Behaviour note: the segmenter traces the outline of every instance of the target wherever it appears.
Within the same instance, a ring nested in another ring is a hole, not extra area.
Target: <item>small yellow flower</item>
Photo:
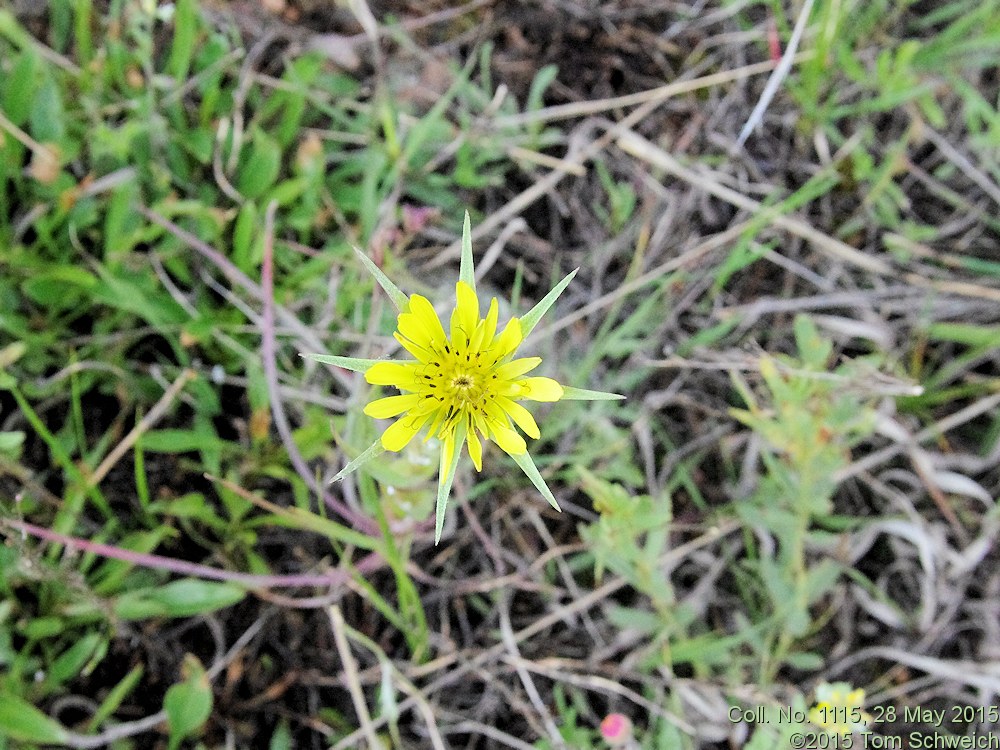
[[[458,303],[452,315],[449,338],[431,304],[421,295],[410,296],[407,309],[398,316],[397,341],[418,360],[414,362],[378,362],[364,373],[370,384],[394,386],[406,394],[375,400],[364,409],[366,415],[381,419],[403,415],[382,434],[381,443],[386,450],[399,451],[428,423],[427,437],[435,436],[442,442],[446,463],[450,463],[451,453],[462,444],[456,439],[461,424],[476,470],[482,470],[482,445],[479,435],[492,440],[512,457],[527,453],[526,441],[512,428],[512,422],[531,438],[541,437],[532,415],[515,400],[558,401],[564,393],[558,382],[546,377],[523,377],[541,363],[541,357],[512,358],[523,339],[519,319],[513,318],[497,336],[498,301],[493,297],[486,319],[480,319],[477,292],[461,280],[456,285]]]
[[[538,357],[515,357],[518,347],[573,278],[575,271],[567,276],[525,316],[511,319],[498,335],[498,299],[492,298],[485,318],[481,317],[474,277],[468,213],[464,225],[460,279],[456,285],[456,305],[450,319],[450,329],[447,333],[430,301],[416,293],[408,298],[359,250],[359,256],[399,310],[395,338],[416,361],[374,361],[327,355],[307,354],[309,358],[364,373],[369,384],[396,387],[402,393],[369,402],[364,413],[376,419],[398,418],[384,432],[379,441],[350,463],[334,479],[338,479],[386,451],[400,451],[423,429],[426,440],[436,436],[441,445],[435,543],[440,539],[447,499],[462,448],[466,443],[476,469],[482,471],[483,440],[492,441],[513,458],[549,503],[559,511],[558,505],[527,452],[527,444],[514,426],[533,439],[541,437],[535,419],[518,401],[601,400],[624,398],[618,395],[563,386],[551,378],[527,375],[543,361]]]
[[[822,683],[816,687],[816,696],[817,704],[809,711],[809,720],[814,724],[824,729],[827,733],[845,736],[855,732],[865,732],[873,717],[863,710],[865,695],[863,688],[854,689],[846,682]]]

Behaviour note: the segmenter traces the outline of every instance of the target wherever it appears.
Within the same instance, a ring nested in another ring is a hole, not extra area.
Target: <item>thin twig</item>
[[[129,451],[145,432],[149,430],[163,415],[186,384],[195,377],[196,373],[190,369],[185,369],[164,393],[154,406],[126,436],[123,440],[114,447],[88,479],[88,485],[97,486],[122,457]]]
[[[261,320],[262,350],[263,367],[275,425],[283,444],[296,471],[306,484],[334,510],[359,530],[375,536],[379,535],[378,524],[362,515],[328,493],[310,471],[294,440],[289,422],[283,409],[277,371],[274,315],[275,309],[273,294],[273,266],[274,222],[277,203],[272,200],[266,210],[262,280],[263,312]]]
[[[515,643],[521,643],[563,620],[567,616],[592,607],[630,584],[626,578],[616,578],[580,598],[536,620],[529,625],[513,634]],[[452,669],[423,688],[424,694],[429,694],[459,680],[468,673],[501,656],[508,648],[503,641],[475,655],[467,661],[456,664],[454,658],[439,659],[440,664]],[[660,557],[657,568],[677,562],[696,550],[714,542],[740,528],[741,524],[733,520],[726,520],[697,537],[670,550]],[[364,734],[362,730],[357,730],[335,744],[334,750],[344,750],[355,747]],[[404,700],[398,707],[401,712],[413,706],[415,701],[412,697]],[[388,718],[382,716],[373,721],[375,729],[384,725]]]
[[[348,638],[370,650],[379,661],[378,671],[380,683],[384,675],[383,670],[387,668],[402,691],[415,700],[418,711],[425,722],[433,750],[446,750],[446,746],[441,737],[434,711],[432,707],[416,685],[394,665],[377,643],[345,623],[343,628],[345,634]]]
[[[970,159],[953,146],[948,140],[932,128],[925,126],[921,131],[936,147],[945,157],[957,167],[971,180],[976,184],[996,203],[1000,206],[1000,187],[972,163]]]
[[[540,695],[529,672],[525,667],[511,626],[509,605],[510,601],[510,592],[506,590],[502,593],[498,608],[500,617],[500,630],[503,644],[508,654],[508,661],[514,667],[531,703],[540,717],[554,747],[561,748],[566,747],[555,721]]]
[[[343,669],[343,674],[361,727],[361,731],[367,740],[370,750],[377,750],[381,745],[378,740],[358,677],[358,669],[344,632],[345,624],[342,614],[338,606],[335,604],[330,607],[329,611],[336,647],[338,651]]]
[[[768,61],[687,81],[674,83],[648,92],[603,101],[597,111],[637,104],[641,104],[600,137],[583,146],[571,147],[559,166],[544,176],[533,185],[516,196],[502,208],[484,219],[472,232],[472,240],[476,241],[521,212],[552,189],[578,165],[583,165],[605,149],[614,138],[640,122],[659,106],[672,96],[754,76],[772,70],[775,64]],[[461,239],[458,239],[438,254],[436,258],[427,264],[428,268],[436,267],[452,260],[460,255]],[[525,122],[549,119],[538,114],[545,112],[552,114],[560,108],[554,107],[546,110],[497,121],[497,127],[504,127],[520,123],[517,118],[525,118]],[[586,114],[587,103],[562,106],[575,108],[570,116]]]
[[[243,573],[225,570],[149,553],[141,553],[102,543],[94,542],[70,536],[15,519],[0,518],[0,526],[6,526],[42,539],[101,556],[119,560],[149,568],[165,570],[198,578],[231,582],[253,589],[264,588],[316,586],[332,586],[345,583],[350,576],[338,569],[325,574],[264,575]]]
[[[765,61],[730,70],[715,73],[685,81],[678,81],[645,91],[616,97],[556,105],[534,111],[498,118],[496,124],[498,129],[566,119],[608,112],[621,108],[638,105],[660,104],[670,98],[723,84],[742,80],[771,71],[776,67],[774,61]],[[799,56],[793,61],[801,62],[806,56]]]
[[[167,710],[162,710],[142,719],[114,726],[96,735],[87,735],[70,732],[63,739],[62,744],[77,750],[105,747],[121,740],[151,731],[167,720]],[[226,653],[207,670],[206,675],[209,680],[213,680],[237,657],[242,650],[258,633],[266,620],[266,615],[257,619],[240,637]]]
[[[137,209],[143,216],[164,229],[214,264],[232,283],[242,287],[259,301],[263,301],[263,291],[260,285],[252,280],[221,253],[188,231],[143,205],[138,205]],[[326,347],[316,334],[293,314],[282,306],[274,304],[276,318],[302,342],[304,350],[323,351]],[[349,389],[352,381],[337,367],[328,368],[345,389]]]
[[[917,445],[938,438],[945,433],[971,420],[1000,406],[1000,392],[973,403],[966,407],[935,422],[914,435],[911,443],[898,442],[868,455],[832,475],[835,482],[840,483],[849,478],[870,470],[906,451],[910,445]]]
[[[782,214],[780,206],[767,206],[683,165],[664,150],[633,131],[622,131],[617,142],[619,147],[627,153],[657,167],[682,180],[758,217],[765,214],[773,225],[809,241],[815,246],[831,255],[858,267],[880,275],[891,276],[896,273],[889,264],[865,254],[848,244],[820,232],[802,220]]]
[[[738,136],[737,141],[738,146],[742,147],[747,138],[758,124],[774,96],[791,69],[795,55],[812,8],[814,0],[806,0],[795,25],[786,50],[777,66],[773,71],[758,102]]]

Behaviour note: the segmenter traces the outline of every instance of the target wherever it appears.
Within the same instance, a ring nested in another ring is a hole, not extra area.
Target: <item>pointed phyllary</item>
[[[400,451],[419,433],[439,439],[441,450],[436,516],[435,544],[440,540],[448,498],[463,445],[467,446],[477,472],[482,470],[483,441],[492,441],[513,458],[536,488],[557,511],[560,507],[529,456],[523,434],[536,440],[541,435],[532,415],[519,401],[600,400],[622,399],[619,395],[564,386],[548,377],[528,376],[542,361],[540,357],[517,357],[517,349],[577,273],[573,271],[523,317],[510,319],[498,333],[498,300],[492,298],[485,318],[480,317],[480,306],[475,284],[469,216],[465,215],[459,280],[456,285],[456,304],[446,330],[430,301],[419,295],[406,296],[358,249],[359,257],[399,311],[395,338],[414,360],[366,360],[319,354],[303,354],[309,359],[363,373],[370,384],[395,387],[401,394],[376,399],[366,406],[364,414],[377,419],[396,418],[376,443],[346,466],[334,479],[339,479],[386,451]]]

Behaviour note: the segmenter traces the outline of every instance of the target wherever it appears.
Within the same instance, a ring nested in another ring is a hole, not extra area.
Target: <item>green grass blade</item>
[[[54,459],[62,468],[65,473],[75,481],[107,519],[115,519],[110,506],[98,488],[90,483],[82,474],[61,442],[48,428],[17,387],[11,384],[8,389],[22,411],[26,419],[49,449]],[[67,527],[60,527],[60,531],[67,528],[77,521],[75,517],[66,519]]]
[[[12,693],[0,692],[0,736],[33,744],[50,744],[63,745],[69,738],[69,732],[59,723],[22,698]]]
[[[168,66],[169,73],[178,81],[184,81],[187,77],[196,43],[198,20],[198,11],[194,0],[179,0],[175,7],[174,16],[174,34]]]

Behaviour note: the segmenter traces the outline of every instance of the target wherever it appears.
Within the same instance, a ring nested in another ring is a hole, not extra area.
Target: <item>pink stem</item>
[[[358,529],[372,536],[380,536],[377,523],[354,510],[325,492],[321,484],[316,480],[294,442],[291,429],[281,403],[276,363],[276,353],[273,287],[274,214],[277,204],[272,201],[268,206],[265,217],[265,235],[261,285],[263,308],[261,327],[263,364],[275,425],[291,461],[298,474],[329,506]]]
[[[347,581],[349,577],[345,571],[336,570],[326,574],[264,575],[249,574],[224,570],[154,554],[136,552],[111,545],[86,540],[66,535],[25,522],[11,519],[0,519],[0,523],[42,539],[62,544],[71,549],[78,549],[105,557],[121,560],[148,568],[167,570],[181,574],[206,579],[234,582],[252,588],[266,588],[339,585]],[[378,566],[381,561],[376,555],[370,555],[359,562],[357,569],[362,572]]]

